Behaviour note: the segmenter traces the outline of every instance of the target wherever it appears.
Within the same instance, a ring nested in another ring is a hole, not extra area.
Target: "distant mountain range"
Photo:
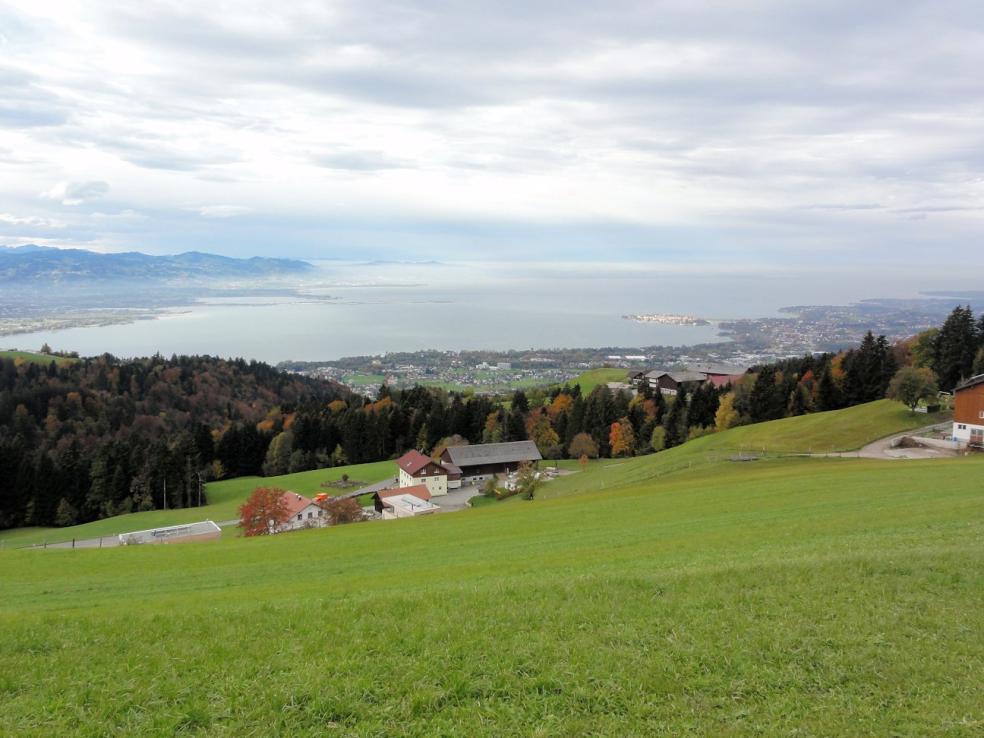
[[[176,255],[154,256],[137,252],[115,253],[101,253],[80,249],[60,249],[29,244],[15,247],[0,248],[0,283],[16,283],[22,285],[33,282],[81,283],[103,281],[171,282],[176,281],[202,281],[220,279],[253,279],[277,277],[300,276],[315,269],[310,263],[297,260],[255,257],[246,260],[198,252],[188,252]]]

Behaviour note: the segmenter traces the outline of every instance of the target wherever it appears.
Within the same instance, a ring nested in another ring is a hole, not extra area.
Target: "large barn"
[[[961,445],[976,448],[984,448],[984,373],[971,378],[956,388],[954,403],[953,438]]]
[[[449,464],[460,470],[463,483],[480,482],[499,474],[514,472],[524,463],[535,463],[543,459],[534,441],[522,441],[448,447],[443,453],[441,458],[447,468]]]

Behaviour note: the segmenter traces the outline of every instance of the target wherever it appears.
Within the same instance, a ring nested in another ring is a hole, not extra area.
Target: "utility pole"
[[[166,486],[166,475],[163,482],[163,508],[166,512],[167,509]]]
[[[198,507],[201,507],[202,483],[202,476],[200,471],[196,472],[198,479]]]

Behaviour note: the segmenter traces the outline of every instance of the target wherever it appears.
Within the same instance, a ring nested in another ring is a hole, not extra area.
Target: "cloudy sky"
[[[493,2],[137,2],[0,0],[0,243],[38,243],[165,252],[198,249],[230,254],[314,257],[437,258],[573,257],[694,263],[725,259],[750,264],[924,263],[961,259],[984,263],[984,8],[978,0],[959,2],[723,1]]]

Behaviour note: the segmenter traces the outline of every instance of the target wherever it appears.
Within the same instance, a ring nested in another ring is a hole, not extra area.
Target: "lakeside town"
[[[436,386],[451,390],[471,389],[480,394],[568,381],[586,370],[605,367],[639,369],[652,365],[671,367],[716,363],[751,366],[806,354],[840,350],[858,344],[868,330],[896,341],[939,324],[953,307],[953,299],[935,298],[913,299],[873,299],[846,306],[791,306],[780,309],[781,317],[730,320],[717,322],[722,341],[688,346],[662,346],[536,349],[501,351],[440,351],[394,352],[314,362],[284,361],[278,367],[308,376],[333,380],[368,397],[375,397],[381,385],[401,389],[417,385]],[[653,313],[625,318],[688,318]],[[980,302],[980,297],[962,295],[971,305]]]

